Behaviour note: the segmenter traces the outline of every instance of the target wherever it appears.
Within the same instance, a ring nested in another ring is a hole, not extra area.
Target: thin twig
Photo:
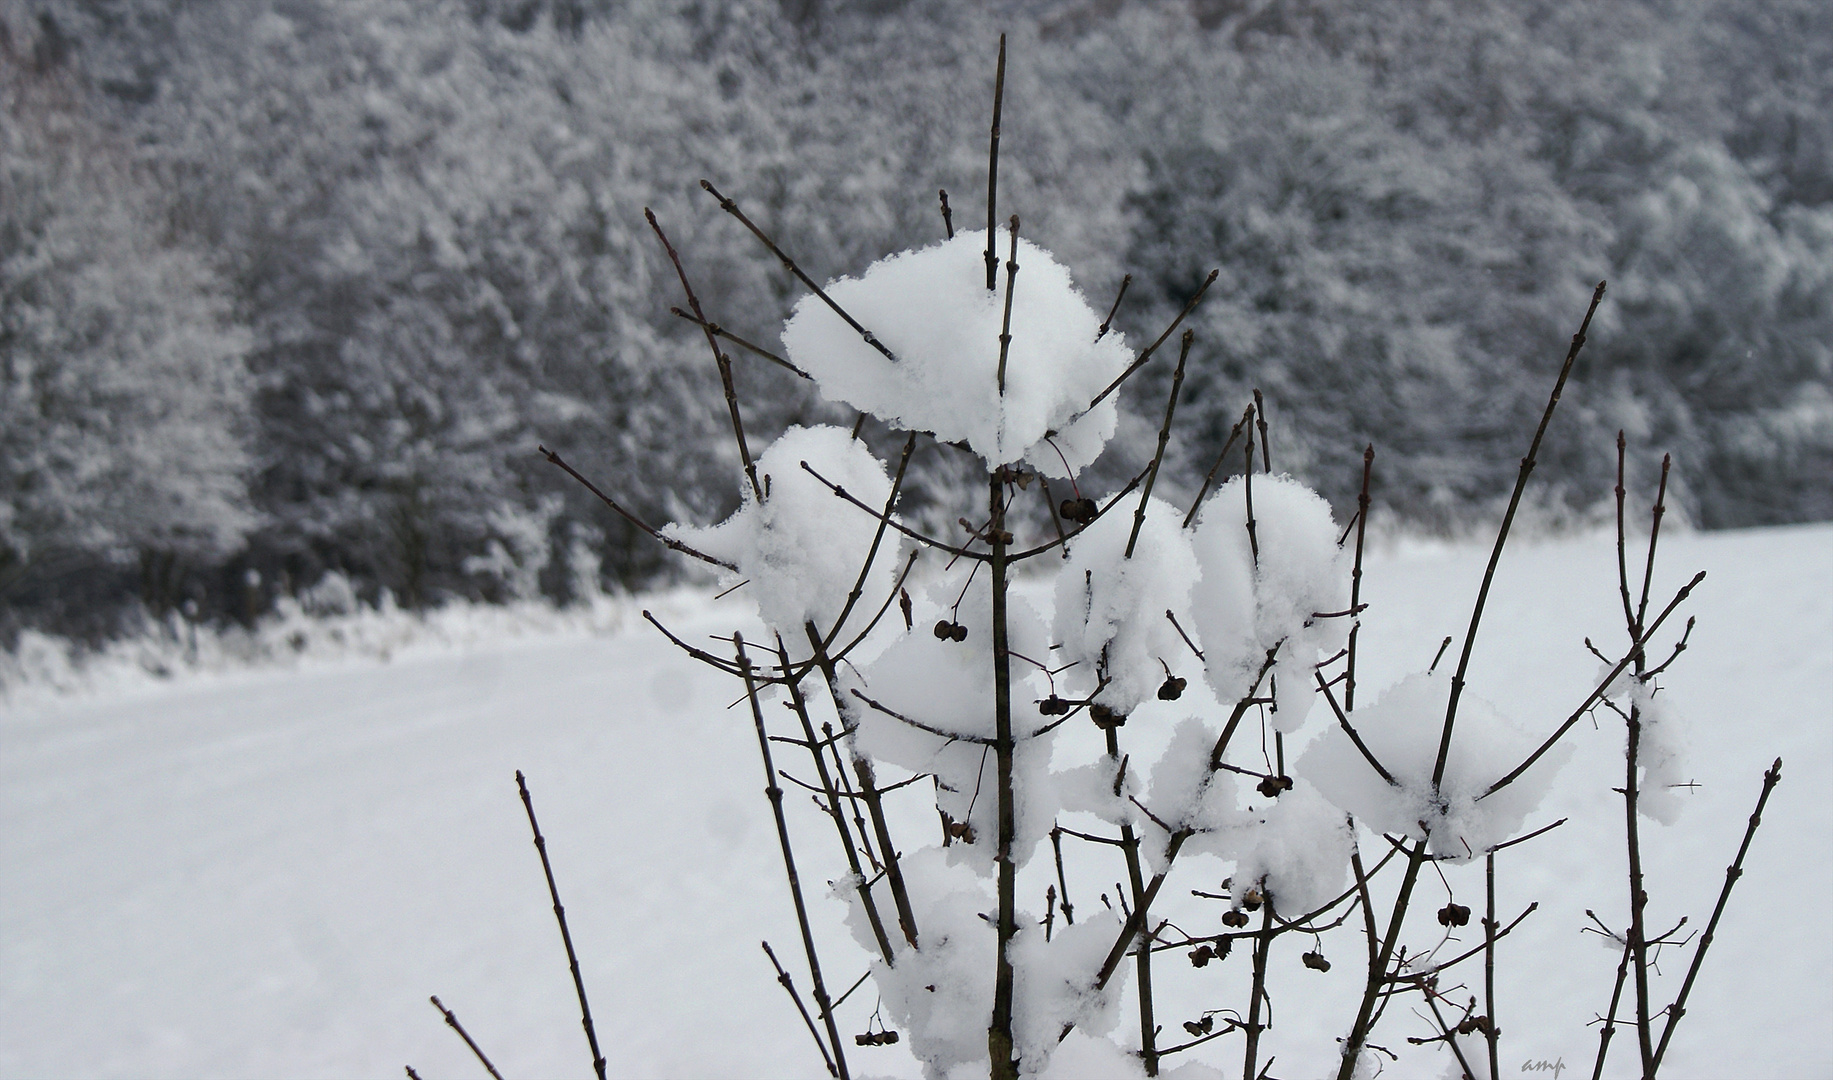
[[[1387,981],[1394,982],[1405,982],[1411,980],[1423,980],[1448,969],[1484,951],[1487,943],[1471,948],[1447,961],[1409,973],[1390,976]],[[1538,909],[1538,901],[1532,903],[1506,927],[1496,933],[1494,940],[1498,941],[1507,936],[1527,917]]]
[[[1537,749],[1517,767],[1489,787],[1476,801],[1480,801],[1514,781],[1557,743],[1571,727],[1590,710],[1622,671],[1630,665],[1646,643],[1674,610],[1707,575],[1703,570],[1681,588],[1663,611],[1638,640],[1635,647],[1612,669],[1572,715]]]
[[[1390,786],[1401,787],[1400,782],[1377,759],[1348,720],[1344,710],[1337,702],[1328,682],[1323,678],[1322,674],[1314,671],[1314,677],[1340,725],[1369,764]]]
[[[1265,416],[1265,410],[1262,392],[1259,388],[1254,388],[1252,392],[1255,408],[1256,422],[1258,430],[1262,452],[1263,472],[1270,474],[1270,448],[1268,442],[1268,427]]]
[[[1195,644],[1179,623],[1171,609],[1166,609],[1166,615],[1178,633],[1181,638],[1197,657],[1201,661],[1205,659],[1204,654]]]
[[[912,727],[948,740],[964,742],[976,745],[991,746],[997,740],[987,737],[953,732],[919,721],[893,709],[866,695],[856,688],[851,688],[849,692],[854,697],[865,703],[874,710],[898,720]]]
[[[952,224],[952,213],[949,203],[946,189],[938,189],[941,213],[945,224],[946,238],[952,240],[954,235],[954,230]]]
[[[1443,779],[1459,705],[1478,631],[1502,552],[1529,479],[1536,465],[1538,451],[1577,357],[1585,342],[1587,330],[1604,294],[1605,283],[1600,281],[1579,329],[1572,338],[1569,349],[1527,453],[1523,458],[1509,504],[1497,534],[1465,637],[1457,669],[1452,680],[1439,746],[1432,776],[1433,790],[1437,791]],[[1349,1080],[1346,1074],[1339,1080]]]
[[[1219,270],[1212,270],[1179,314],[1158,338],[1149,346],[1111,383],[1092,399],[1088,407],[1076,415],[1080,416],[1094,409],[1133,374],[1147,363],[1153,354],[1195,308],[1219,275]]]
[[[744,338],[732,333],[720,325],[706,321],[678,307],[670,306],[670,313],[702,327],[706,332],[729,340],[763,359],[773,362],[803,379],[812,381],[812,376],[807,372],[786,359]]]
[[[836,825],[839,840],[853,878],[860,883],[857,891],[883,958],[888,966],[894,963],[893,951],[870,890],[864,883],[864,877],[853,838],[840,805],[840,797],[827,768],[826,757],[817,741],[812,721],[797,678],[789,677],[785,681],[789,691],[791,708],[799,720],[810,747],[820,785],[819,790],[827,800],[826,809]],[[785,672],[792,667],[780,633],[777,637],[778,656]]]
[[[825,1021],[832,1057],[828,1059],[829,1068],[841,1080],[848,1080],[848,1073],[840,1038],[824,983],[796,867],[783,807],[783,790],[778,786],[752,667],[741,635],[734,633],[735,661],[743,676],[758,738],[766,782],[765,793],[772,806],[786,872],[810,970],[813,994]],[[784,986],[792,990],[784,973]]]
[[[550,462],[569,474],[620,516],[668,548],[736,573],[738,568],[732,564],[701,552],[679,541],[665,536],[616,502],[589,481],[556,453],[542,445],[536,449]]]
[[[805,1022],[821,1053],[830,1076],[840,1076],[839,1072],[825,1042],[822,1038],[799,994],[794,987],[791,976],[778,959],[767,941],[762,941],[762,946],[778,974],[778,982],[786,991]],[[830,1029],[832,1025],[830,1017]]]
[[[998,340],[1000,347],[997,368],[997,386],[999,394],[1003,399],[1006,383],[1006,368],[1011,335],[1010,331],[1015,279],[1019,266],[1016,260],[1020,219],[1016,214],[1011,216],[1009,223],[1010,245],[1010,255],[1006,265],[1007,276],[1002,327]],[[993,239],[989,236],[989,252]],[[995,127],[995,139],[997,139],[997,121]]]
[[[718,202],[722,209],[739,221],[776,256],[786,269],[807,287],[835,313],[861,336],[863,340],[891,361],[897,361],[893,353],[837,303],[796,264],[794,260],[740,210],[735,200],[725,197],[708,180],[702,179],[699,184]]]
[[[724,672],[735,676],[740,674],[739,670],[728,662],[689,644],[662,625],[649,610],[645,609],[642,613],[643,617],[653,625],[676,645],[690,656]]]
[[[901,869],[900,855],[891,838],[875,776],[870,759],[858,751],[856,745],[849,744],[852,761],[862,797],[869,813],[892,892],[901,930],[912,949],[918,946],[918,929]],[[814,623],[810,622],[804,628],[813,648],[814,660],[822,672],[838,716],[849,734],[856,728],[857,722],[847,700],[840,693],[835,663],[823,645]]]
[[[540,830],[532,804],[532,799],[522,772],[518,769],[515,773],[518,789],[530,823],[534,844],[538,851],[549,890],[582,1013],[582,1023],[590,1048],[594,1070],[600,1080],[606,1080],[606,1061],[599,1048],[580,969],[549,858],[544,837]]]
[[[1678,995],[1667,1011],[1668,1018],[1654,1056],[1654,1067],[1658,1069],[1676,1025],[1686,1011],[1686,1002],[1709,947],[1734,885],[1743,873],[1743,862],[1755,833],[1760,824],[1762,812],[1770,795],[1780,780],[1782,760],[1779,756],[1764,775],[1760,795],[1733,863],[1727,868],[1726,879]]]
[[[458,1020],[454,1013],[443,1005],[435,994],[430,997],[431,1004],[444,1016],[446,1024],[456,1031],[495,1080],[502,1080],[502,1076],[481,1049]]]
[[[645,216],[673,264],[697,322],[701,325],[714,358],[720,376],[734,434],[746,475],[758,501],[763,502],[765,493],[758,479],[755,464],[750,453],[740,414],[729,356],[720,349],[715,335],[688,280],[678,255],[650,209],[645,206]]]
[[[1211,486],[1216,475],[1224,463],[1228,454],[1244,428],[1250,421],[1253,411],[1251,404],[1244,412],[1242,418],[1234,425],[1206,476],[1183,522],[1183,527],[1188,528],[1192,525]]]
[[[808,472],[837,496],[849,502],[886,523],[901,533],[927,546],[948,552],[958,557],[963,557],[983,562],[989,557],[982,553],[951,545],[916,531],[892,519],[888,513],[875,510],[851,494],[843,487],[829,481],[813,468],[804,459],[799,466]]]
[[[1005,517],[1007,472],[1002,466],[989,473],[989,521],[992,606],[991,616],[995,735],[993,744],[997,781],[997,837],[995,854],[997,910],[994,995],[988,1041],[993,1080],[1017,1080],[1018,1064],[1013,1038],[1014,999],[1016,975],[1009,946],[1017,933],[1016,884],[1016,803],[1014,785],[1016,743],[1013,731],[1008,616],[1008,534]]]
[[[1356,544],[1352,571],[1351,610],[1355,610],[1360,604],[1360,590],[1362,582],[1366,527],[1369,514],[1372,465],[1375,455],[1373,446],[1371,442],[1364,447],[1363,470],[1356,517]],[[1353,711],[1355,706],[1357,651],[1360,624],[1359,619],[1350,629],[1346,649],[1344,705],[1345,711]]]
[[[1167,447],[1174,415],[1184,376],[1186,363],[1194,337],[1194,330],[1186,330],[1182,337],[1179,358],[1168,397],[1164,420],[1161,426],[1155,452],[1150,464],[1135,513],[1134,521],[1125,552],[1125,558],[1132,559],[1137,540],[1143,525],[1152,491]]]
[[[997,182],[1001,115],[1002,111],[1006,61],[1006,39],[1003,32],[1000,36],[994,93],[993,113],[990,134],[989,166],[987,206],[987,249],[985,255],[988,292],[995,290],[997,261],[995,251],[997,207]],[[999,1062],[994,1062],[995,1071],[999,1069]]]
[[[911,433],[907,438],[903,451],[871,544],[856,580],[831,628],[822,640],[823,647],[831,646],[861,595],[882,541],[885,529],[890,522],[891,512],[899,496],[908,465],[916,442],[916,433]]]
[[[1098,332],[1094,340],[1098,342],[1104,337],[1111,327],[1113,321],[1132,279],[1131,274],[1125,274],[1116,297],[1106,317],[1099,327]]]
[[[1495,992],[1495,932],[1497,928],[1494,848],[1486,856],[1486,912],[1483,922],[1485,933],[1485,1014],[1489,1022],[1484,1031],[1487,1043],[1490,1080],[1499,1078],[1499,1036]]]

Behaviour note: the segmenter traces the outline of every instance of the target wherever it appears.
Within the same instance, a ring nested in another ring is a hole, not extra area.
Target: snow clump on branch
[[[800,465],[804,462],[869,506],[882,507],[892,487],[883,465],[868,449],[839,427],[821,426],[810,428],[790,427],[756,462],[766,495],[760,503],[747,483],[740,509],[723,523],[704,528],[674,524],[663,528],[663,534],[738,567],[733,582],[744,580],[764,622],[789,640],[803,639],[802,625],[812,620],[823,633],[831,628],[859,577],[859,567],[879,527],[875,515],[847,504]],[[878,597],[891,590],[898,562],[898,543],[895,533],[887,533],[864,581],[864,595]],[[863,626],[871,611],[858,604],[848,621]]]
[[[1353,714],[1354,726],[1371,754],[1394,776],[1398,785],[1390,785],[1375,772],[1339,725],[1330,727],[1300,758],[1297,768],[1332,802],[1372,829],[1421,839],[1422,823],[1430,830],[1431,854],[1464,862],[1513,837],[1542,799],[1571,753],[1570,743],[1554,747],[1511,784],[1484,798],[1485,792],[1514,764],[1533,752],[1539,740],[1516,727],[1491,704],[1467,692],[1461,695],[1454,736],[1436,797],[1431,784],[1446,711],[1450,678],[1442,672],[1409,675]]]
[[[1193,543],[1202,576],[1191,597],[1209,680],[1220,702],[1234,702],[1245,694],[1270,649],[1279,648],[1278,681],[1279,699],[1272,717],[1275,729],[1286,734],[1297,730],[1307,715],[1317,690],[1310,674],[1321,653],[1342,647],[1352,623],[1352,617],[1316,618],[1349,608],[1348,554],[1337,545],[1337,529],[1328,504],[1312,490],[1288,476],[1257,475],[1252,482],[1252,534],[1250,538],[1248,484],[1240,476],[1230,480],[1203,503]]]
[[[1084,414],[1089,402],[1124,371],[1132,357],[1118,331],[1097,338],[1101,321],[1059,263],[1045,250],[1020,238],[1003,395],[997,389],[1007,276],[1002,265],[993,291],[985,288],[985,231],[962,231],[948,241],[881,259],[857,278],[843,278],[828,284],[826,293],[881,342],[896,359],[889,360],[815,295],[801,300],[781,334],[789,358],[812,375],[825,397],[852,405],[900,428],[931,432],[940,442],[964,442],[991,467],[1021,461],[1051,476],[1073,475],[1096,457],[1116,429],[1117,408],[1112,396]],[[1009,245],[1003,238],[997,245],[1003,256]]]

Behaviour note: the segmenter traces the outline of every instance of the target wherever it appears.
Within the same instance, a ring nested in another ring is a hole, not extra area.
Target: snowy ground
[[[549,842],[612,1076],[817,1076],[821,1066],[757,943],[764,937],[802,970],[749,719],[727,680],[676,654],[630,607],[621,618],[509,622],[484,614],[464,632],[405,633],[382,649],[305,648],[299,659],[162,680],[110,679],[70,694],[15,692],[0,716],[0,1076],[400,1076],[408,1063],[426,1077],[483,1075],[425,998],[439,993],[510,1077],[590,1074],[566,965],[512,775],[526,771]],[[1700,623],[1668,686],[1692,725],[1689,774],[1700,783],[1677,826],[1646,829],[1653,922],[1704,924],[1768,763],[1780,754],[1785,770],[1668,1061],[1671,1076],[1833,1077],[1833,939],[1820,915],[1833,889],[1833,710],[1833,526],[1664,537],[1656,593],[1663,598],[1698,568],[1710,573],[1689,609]],[[1542,906],[1501,948],[1502,1075],[1546,1076],[1528,1066],[1563,1061],[1567,1075],[1588,1074],[1616,957],[1580,931],[1588,906],[1614,925],[1623,920],[1619,726],[1580,723],[1574,760],[1530,825],[1572,815],[1572,823],[1498,861],[1505,919],[1535,898]],[[1549,728],[1583,697],[1597,668],[1580,641],[1621,636],[1611,544],[1588,537],[1519,546],[1505,562],[1473,667],[1472,689],[1534,729]],[[1371,558],[1361,678],[1371,690],[1426,665],[1442,636],[1462,631],[1486,551],[1402,543]],[[1346,930],[1324,940],[1336,966],[1327,976],[1300,968],[1294,948],[1274,954],[1273,1076],[1321,1075],[1350,1016],[1360,943]],[[1170,969],[1158,1009],[1168,1032],[1202,1008],[1239,1003],[1240,958],[1204,972]],[[684,637],[731,630],[743,605],[685,592],[646,601]],[[850,985],[865,958],[838,928],[839,904],[815,901],[830,984]],[[1377,1037],[1408,1054],[1388,1075],[1440,1075],[1446,1059],[1404,1045],[1426,1025],[1395,1008]],[[808,880],[832,875],[830,841],[804,803],[791,799]],[[856,1073],[916,1074],[902,1046],[848,1049]],[[844,1006],[847,1032],[862,1031],[873,1002],[867,985]],[[1175,887],[1214,886],[1226,868],[1193,865]],[[1611,1074],[1628,1075],[1634,1036],[1621,1035]],[[1216,1061],[1239,1070],[1238,1039],[1221,1039]],[[1670,995],[1686,959],[1672,953],[1661,965]],[[1182,909],[1214,923],[1215,907]]]

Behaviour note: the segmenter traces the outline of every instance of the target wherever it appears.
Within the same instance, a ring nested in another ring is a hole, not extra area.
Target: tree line
[[[1179,438],[1160,483],[1194,491],[1255,388],[1280,420],[1272,460],[1344,507],[1356,498],[1364,444],[1377,446],[1377,511],[1420,528],[1454,529],[1495,512],[1510,445],[1596,280],[1611,281],[1544,473],[1549,518],[1580,519],[1611,496],[1614,431],[1627,428],[1644,478],[1664,451],[1676,458],[1671,502],[1704,528],[1833,517],[1833,10],[1819,3],[1357,3],[1293,0],[978,5],[950,0],[613,4],[588,0],[261,0],[221,6],[158,0],[21,0],[0,16],[0,634],[35,625],[100,636],[142,611],[246,619],[331,570],[414,607],[452,597],[569,599],[598,584],[637,587],[672,572],[651,541],[549,468],[534,447],[553,447],[647,521],[714,522],[737,505],[737,464],[701,331],[671,313],[680,287],[642,216],[651,206],[677,244],[712,320],[769,348],[797,295],[773,258],[699,190],[704,176],[741,201],[819,281],[942,237],[941,188],[963,222],[983,209],[992,42],[1009,34],[1000,195],[1102,309],[1131,273],[1115,325],[1148,341],[1214,268],[1221,274],[1197,314]],[[789,373],[738,352],[749,427],[853,420]],[[1134,412],[1095,477],[1123,478],[1146,457],[1171,374],[1147,371],[1129,390]],[[943,515],[976,481],[918,460],[906,485],[909,512]]]

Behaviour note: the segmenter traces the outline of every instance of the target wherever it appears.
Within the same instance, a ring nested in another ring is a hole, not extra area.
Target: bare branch
[[[701,552],[679,541],[663,535],[605,494],[553,451],[540,445],[537,450],[551,463],[565,471],[626,520],[668,548],[730,571],[737,572],[736,566]]]

